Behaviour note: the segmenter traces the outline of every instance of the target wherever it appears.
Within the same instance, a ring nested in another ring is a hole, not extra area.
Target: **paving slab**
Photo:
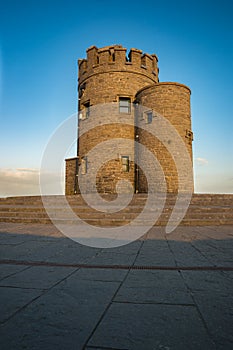
[[[153,240],[152,238],[148,238],[147,240],[143,242],[142,246],[136,258],[135,265],[144,266],[175,266],[176,264],[175,259],[172,253],[166,240],[156,240],[158,239]]]
[[[229,349],[233,348],[233,332],[232,328],[233,320],[233,297],[232,293],[233,287],[233,271],[224,272],[214,271],[181,271],[182,274],[192,294],[193,299],[199,310],[210,332],[212,337],[217,345],[217,349]]]
[[[213,261],[209,259],[206,255],[202,254],[198,249],[195,249],[195,246],[190,242],[182,242],[170,240],[169,243],[168,243],[172,253],[177,265],[180,266],[207,266],[214,265]]]
[[[25,235],[13,234],[5,233],[1,232],[0,239],[0,244],[3,245],[18,245],[24,243],[26,241],[28,241],[28,237]]]
[[[154,303],[177,304],[193,304],[193,301],[189,291],[186,286],[179,272],[177,271],[165,271],[131,270],[127,276],[123,284],[116,295],[114,301],[128,302],[141,303]]]
[[[30,267],[31,266],[17,265],[5,264],[1,264],[0,267],[0,283],[1,281],[1,280],[8,277],[18,273],[19,272],[24,270]]]
[[[139,240],[125,246],[111,249],[99,249],[83,246],[62,235],[51,225],[25,225],[0,223],[0,350],[46,349],[93,350],[121,350],[125,349],[156,350],[186,349],[229,350],[233,349],[233,334],[232,330],[233,318],[233,226],[179,227],[170,234],[166,235],[164,227],[155,227]]]
[[[38,290],[30,289],[15,288],[5,287],[1,287],[0,290],[1,309],[0,316],[0,323],[4,323],[14,315],[21,311],[27,305],[33,300],[40,296],[43,292],[42,290],[36,289]]]
[[[127,255],[127,252],[121,253],[116,253],[115,254],[114,249],[106,249],[97,254],[89,263],[93,265],[103,265],[101,266],[108,265],[126,265],[130,266],[134,263],[137,256],[137,255],[136,251],[135,253],[129,252]]]
[[[139,304],[113,303],[97,328],[94,334],[88,342],[88,346],[100,347],[112,349],[120,349],[139,350],[143,349],[147,350],[168,349],[182,350],[186,349],[201,350],[212,350],[214,345],[195,307],[191,306],[166,305],[150,304]]]
[[[0,241],[0,255],[2,259],[28,260],[33,261],[44,261],[49,260],[49,258],[55,254],[57,250],[57,247],[53,241],[49,243],[45,241],[39,241],[41,240],[35,241],[30,239],[25,241],[22,244],[18,245],[10,245],[10,246],[3,244],[2,245]]]
[[[77,276],[79,280],[85,280],[100,281],[104,281],[108,282],[115,281],[122,282],[125,278],[128,273],[128,269],[119,269],[113,268],[115,269],[95,268],[80,268],[77,273]]]
[[[18,273],[8,277],[1,281],[0,282],[0,287],[4,286],[7,287],[33,288],[34,289],[46,289],[50,288],[55,285],[62,280],[67,277],[73,272],[77,270],[77,269],[69,267],[64,267],[42,266],[33,266],[18,272]]]
[[[232,254],[233,250],[233,240],[231,239],[217,240],[213,239],[209,239],[204,241],[199,241],[193,242],[193,246],[199,250],[202,255],[206,257],[207,260],[211,262],[211,264],[215,265],[228,266],[232,266],[233,264],[233,258]]]
[[[233,333],[232,329],[233,309],[233,296],[228,296],[220,295],[216,293],[204,292],[194,292],[194,299],[207,326],[212,338],[216,345],[217,349],[233,349]]]
[[[60,349],[62,350],[66,349],[73,350],[82,349],[105,310],[116,291],[120,282],[83,281],[78,280],[77,275],[73,275],[64,282],[51,289],[29,305],[12,319],[11,319],[0,328],[1,342],[1,350],[16,349],[35,349],[42,350]]]

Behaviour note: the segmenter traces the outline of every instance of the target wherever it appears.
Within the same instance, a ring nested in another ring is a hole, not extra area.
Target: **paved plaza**
[[[180,226],[173,233],[166,235],[163,227],[153,227],[146,236],[128,245],[110,249],[99,249],[83,246],[62,235],[53,225],[0,223],[0,294],[1,306],[0,319],[1,325],[0,332],[0,350],[48,350],[52,349],[61,350],[102,350],[106,349],[125,350],[169,350],[187,349],[192,350],[233,349],[233,226]]]

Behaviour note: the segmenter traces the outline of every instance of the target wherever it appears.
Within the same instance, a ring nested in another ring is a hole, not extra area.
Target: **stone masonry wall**
[[[184,85],[176,83],[166,82],[168,83],[159,83],[143,89],[137,93],[137,101],[147,109],[158,113],[165,117],[175,128],[182,139],[190,155],[191,162],[192,160],[192,142],[193,136],[191,130],[190,101],[190,89]],[[137,133],[139,136],[139,141],[154,153],[159,161],[164,171],[167,185],[167,192],[178,192],[178,176],[176,166],[172,157],[172,156],[161,142],[150,135],[143,130],[138,129]],[[146,180],[142,171],[139,171],[139,192],[144,192],[146,187]],[[152,121],[156,124],[156,116]],[[175,142],[175,140],[169,140],[169,142]],[[182,159],[182,154],[180,156]]]
[[[93,47],[87,50],[87,59],[79,60],[79,108],[84,114],[87,103],[90,107],[98,104],[117,103],[120,97],[129,97],[132,104],[134,102],[136,93],[139,89],[157,82],[158,78],[157,57],[154,55],[142,54],[142,51],[132,48],[127,59],[126,54],[127,49],[117,45],[115,46],[110,46],[100,49]],[[134,163],[134,147],[130,147],[123,154],[129,156],[130,164],[128,172],[124,172],[122,166],[121,161],[119,157],[103,165],[97,174],[96,183],[99,192],[115,193],[117,182],[122,179],[127,180],[134,186],[134,176],[135,172]],[[135,128],[118,124],[119,125],[104,126],[80,137],[78,153],[80,162],[84,158],[88,151],[101,142],[112,139],[116,137],[121,138],[135,139]],[[79,119],[79,135],[87,121]],[[133,109],[128,116],[129,120],[134,120]],[[91,164],[87,158],[88,167],[88,171],[92,171]],[[92,190],[89,182],[86,186],[87,192]],[[109,123],[111,123],[111,115],[109,115]],[[96,156],[101,158],[101,152]],[[89,118],[92,118],[91,112]],[[86,175],[78,174],[85,177]]]
[[[65,193],[66,195],[70,195],[75,194],[76,188],[76,177],[78,165],[78,157],[73,157],[75,158],[66,159],[66,166],[65,185]]]
[[[94,161],[101,161],[101,152],[95,154],[95,160],[87,157],[87,153],[102,142],[118,138],[140,142],[156,156],[164,172],[168,192],[177,192],[179,186],[176,165],[172,156],[162,142],[155,138],[148,132],[137,127],[137,123],[133,106],[130,113],[125,116],[131,125],[112,122],[111,112],[107,118],[107,123],[112,125],[99,125],[85,133],[82,133],[95,117],[92,111],[93,106],[104,105],[112,103],[118,104],[121,98],[129,98],[131,103],[138,103],[153,110],[162,115],[173,125],[184,142],[192,161],[192,145],[193,135],[191,129],[190,102],[190,89],[184,85],[176,83],[159,83],[158,75],[159,71],[157,64],[158,60],[156,55],[143,54],[141,50],[132,48],[127,56],[127,49],[118,44],[102,48],[90,47],[87,51],[87,58],[78,60],[79,71],[78,82],[79,109],[78,130],[79,135],[78,148],[78,157],[66,160],[66,194],[79,193],[77,173],[84,186],[85,192],[93,192],[93,184],[95,184],[99,193],[115,193],[118,180],[128,180],[137,192],[148,192],[148,186],[146,177],[141,168],[135,165],[137,159],[145,156],[132,145],[125,149],[123,144],[116,153],[114,159],[103,163],[97,172],[97,176],[94,180],[88,175],[92,174],[94,167]],[[127,172],[123,171],[121,155],[129,157],[129,168]],[[85,160],[85,172],[80,170],[84,160]],[[159,190],[160,184],[159,180],[155,183]],[[111,153],[111,148],[104,150]]]

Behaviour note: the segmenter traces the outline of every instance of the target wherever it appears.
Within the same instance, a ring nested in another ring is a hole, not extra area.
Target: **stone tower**
[[[146,110],[141,112],[141,116],[145,117],[145,123],[149,124],[154,122],[155,112],[163,115],[174,127],[184,142],[192,161],[192,138],[190,108],[190,89],[182,84],[167,82],[160,83],[158,77],[157,57],[155,54],[149,55],[137,49],[131,49],[127,57],[126,53],[127,49],[118,44],[98,49],[95,45],[87,49],[87,58],[78,60],[79,72],[78,82],[79,108],[78,128],[79,132],[77,157],[66,159],[66,185],[65,189],[66,195],[80,193],[78,177],[85,181],[92,171],[92,162],[87,156],[88,152],[99,143],[118,138],[134,141],[125,148],[120,147],[116,157],[104,163],[99,169],[95,177],[95,185],[98,192],[103,193],[115,193],[118,180],[126,180],[130,182],[135,192],[148,192],[147,180],[143,171],[137,164],[137,160],[142,155],[135,145],[135,141],[141,143],[155,155],[164,170],[165,178],[168,192],[177,192],[178,186],[177,170],[174,161],[165,146],[158,140],[152,138],[150,134],[138,126],[138,105],[146,106]],[[111,121],[111,113],[109,113],[106,125],[93,128],[84,133],[84,129],[95,115],[95,106],[103,106],[112,104],[118,106],[119,118]],[[92,192],[92,187],[87,179],[85,187],[85,192]],[[129,123],[121,123],[121,116],[126,116]]]

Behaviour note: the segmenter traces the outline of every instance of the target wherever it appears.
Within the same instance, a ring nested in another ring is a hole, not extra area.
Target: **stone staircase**
[[[52,217],[54,222],[63,223],[74,223],[77,215],[83,220],[92,225],[108,227],[117,226],[121,226],[132,222],[142,211],[146,202],[147,194],[135,194],[130,203],[126,208],[114,213],[109,213],[107,209],[109,205],[105,205],[106,212],[96,210],[88,206],[80,195],[72,196],[48,196],[44,197],[48,206],[49,216],[45,209],[40,196],[11,197],[5,198],[0,198],[0,222],[23,223],[34,223],[47,224],[51,223],[50,217]],[[181,225],[201,225],[233,225],[233,195],[221,194],[193,194],[190,204],[185,216],[181,221]],[[155,225],[166,225],[171,215],[176,199],[176,195],[168,194],[166,199],[166,203],[160,216]],[[147,220],[151,219],[158,209],[156,206],[146,209],[141,225],[147,225]],[[102,195],[106,202],[115,199],[114,195]],[[65,198],[70,206],[68,210],[64,203]]]

